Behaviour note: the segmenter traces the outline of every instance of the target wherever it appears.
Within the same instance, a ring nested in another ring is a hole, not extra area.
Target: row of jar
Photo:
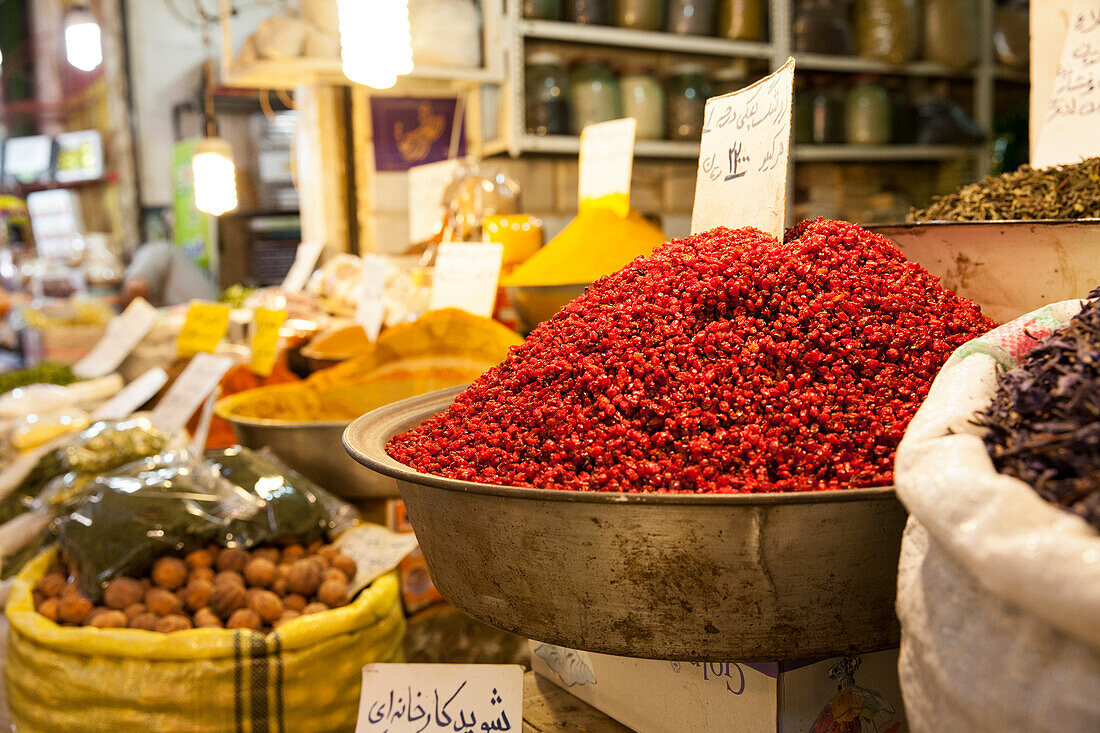
[[[984,137],[982,130],[958,104],[946,96],[926,92],[915,94],[896,85],[889,85],[874,76],[860,76],[852,85],[815,83],[812,87],[800,84],[795,89],[792,133],[796,144],[842,144],[865,145],[906,144],[935,145],[959,145],[979,143]]]
[[[702,63],[685,62],[672,66],[663,83],[653,70],[640,66],[628,66],[618,73],[602,57],[587,55],[580,57],[567,69],[561,56],[551,52],[536,52],[527,57],[525,84],[525,107],[527,131],[536,135],[579,135],[585,125],[625,117],[634,117],[637,121],[637,139],[700,140],[705,104],[708,98],[742,88],[747,84],[745,67],[736,65],[716,72],[711,79]]]
[[[680,34],[714,36],[747,41],[761,41],[765,36],[767,0],[523,0],[524,17],[535,19],[572,21],[579,24],[610,25],[638,30],[663,31]]]

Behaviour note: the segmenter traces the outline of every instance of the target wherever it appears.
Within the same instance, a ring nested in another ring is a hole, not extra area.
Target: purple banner
[[[448,157],[457,104],[457,98],[372,97],[370,101],[376,165],[378,171],[404,171],[411,167],[444,160]],[[465,135],[460,120],[458,156],[466,155]]]

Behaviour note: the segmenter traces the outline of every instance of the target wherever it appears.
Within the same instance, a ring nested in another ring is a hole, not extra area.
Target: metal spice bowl
[[[686,661],[774,661],[867,652],[898,645],[899,627],[894,611],[897,563],[906,515],[892,488],[740,495],[638,494],[560,491],[487,485],[422,474],[392,459],[384,452],[387,441],[447,407],[462,388],[452,388],[381,407],[353,422],[344,434],[344,446],[359,463],[397,482],[434,582],[445,599],[475,618],[509,632],[576,649],[625,656]]]

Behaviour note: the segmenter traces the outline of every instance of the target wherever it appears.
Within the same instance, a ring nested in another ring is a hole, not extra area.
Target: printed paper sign
[[[177,340],[177,352],[179,356],[185,357],[200,353],[212,353],[227,331],[231,310],[230,305],[192,300],[188,308],[184,324]]]
[[[266,377],[271,374],[276,360],[280,329],[286,319],[286,312],[282,310],[275,310],[256,308],[254,314],[254,321],[251,348],[250,369],[258,375]]]
[[[104,335],[91,351],[73,366],[73,372],[79,377],[86,379],[101,377],[116,371],[120,364],[148,333],[156,322],[157,310],[146,301],[139,297],[132,301],[123,312],[109,323]]]
[[[785,212],[785,198],[790,139],[795,60],[789,59],[778,71],[742,90],[708,100],[706,104],[692,222],[693,234],[720,226],[735,228],[753,226],[782,240]]]
[[[440,232],[445,212],[443,200],[444,193],[460,164],[458,160],[451,159],[425,165],[414,166],[408,170],[408,181],[409,243],[417,244],[430,240]]]
[[[299,293],[306,285],[323,250],[323,244],[319,242],[301,242],[296,251],[295,259],[282,284],[281,289],[288,293]]]
[[[120,420],[125,419],[156,394],[168,382],[168,375],[161,367],[153,367],[129,384],[107,401],[103,403],[94,411],[93,416],[94,420]]]
[[[1042,126],[1031,163],[1036,168],[1079,162],[1085,158],[1100,155],[1100,75],[1100,0],[1077,0],[1070,15],[1069,25],[1051,95],[1044,111]]]
[[[179,431],[207,397],[217,386],[222,377],[233,364],[232,358],[204,353],[197,353],[161,399],[152,412],[151,419],[155,426],[166,433],[173,434]]]
[[[594,202],[608,206],[621,216],[626,216],[629,210],[629,198],[637,123],[633,117],[584,126],[581,135],[579,161],[579,203],[581,209]]]
[[[453,307],[460,308],[476,315],[491,317],[494,308],[504,247],[498,243],[442,243],[438,248],[429,305],[429,310]]]
[[[384,300],[387,266],[386,259],[382,256],[371,254],[362,255],[363,262],[361,290],[359,300],[357,304],[355,320],[362,326],[371,342],[377,339],[383,324],[385,311]]]
[[[417,733],[446,730],[454,732],[522,731],[523,669],[517,665],[459,664],[371,664],[364,667],[356,733]]]

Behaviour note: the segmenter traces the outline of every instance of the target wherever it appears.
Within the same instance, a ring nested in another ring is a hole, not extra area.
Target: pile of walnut
[[[248,551],[237,548],[226,549],[213,546],[191,552],[183,558],[163,556],[154,563],[150,578],[119,577],[109,582],[97,607],[80,591],[68,565],[59,559],[33,590],[36,610],[48,618],[63,625],[142,629],[166,633],[193,628],[244,628],[268,632],[299,616],[316,613],[348,604],[349,580],[356,576],[356,562],[333,546],[316,541],[307,548],[297,543],[282,548],[261,547]]]

